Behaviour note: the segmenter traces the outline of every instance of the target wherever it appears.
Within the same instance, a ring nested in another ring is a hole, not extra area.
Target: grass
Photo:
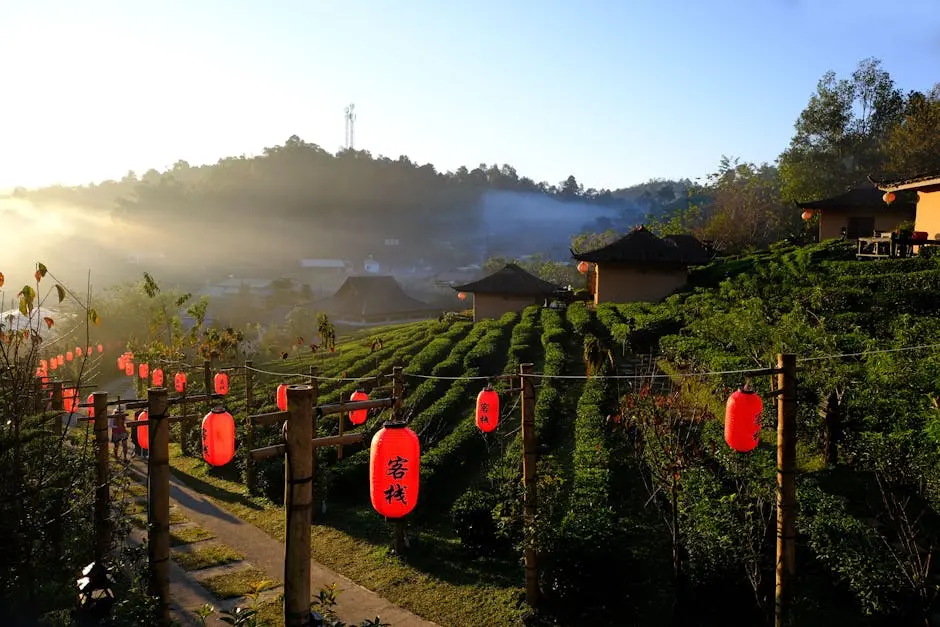
[[[239,561],[244,559],[244,555],[225,545],[219,544],[204,544],[191,547],[186,551],[174,552],[172,559],[184,569],[188,571],[199,570],[215,566],[219,566]]]
[[[331,504],[326,515],[319,514],[312,530],[312,558],[394,603],[440,625],[484,624],[495,627],[520,624],[524,610],[522,600],[523,573],[518,567],[507,572],[504,566],[489,561],[468,559],[460,549],[458,540],[445,530],[423,529],[418,542],[404,561],[389,554],[390,527],[368,506],[367,487],[363,486],[363,506],[351,507]],[[218,506],[283,542],[284,538],[283,509],[264,499],[249,496],[243,485],[214,476],[200,459],[181,457],[179,445],[171,445],[171,472]]]
[[[171,546],[179,546],[215,538],[215,535],[211,532],[195,525],[174,528],[170,530],[170,542]]]
[[[235,571],[221,574],[202,580],[200,584],[221,600],[246,596],[257,591],[273,588],[278,584],[268,579],[262,570],[252,567],[246,567]]]

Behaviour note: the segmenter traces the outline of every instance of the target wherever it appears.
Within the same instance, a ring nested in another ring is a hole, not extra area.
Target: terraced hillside
[[[927,560],[940,498],[940,418],[937,410],[939,353],[932,351],[863,352],[940,343],[940,265],[932,259],[857,262],[840,243],[774,251],[715,263],[692,274],[690,288],[660,304],[601,305],[596,310],[577,303],[564,310],[535,307],[479,323],[430,321],[384,328],[340,342],[335,353],[301,355],[255,366],[264,371],[302,375],[317,370],[320,402],[335,402],[360,387],[374,395],[389,391],[392,367],[405,367],[405,407],[422,442],[422,497],[409,527],[414,541],[405,568],[385,553],[387,528],[367,504],[368,451],[362,446],[319,451],[318,530],[350,556],[315,551],[314,555],[417,613],[443,624],[519,624],[522,619],[520,558],[523,539],[519,394],[501,394],[500,426],[483,435],[473,423],[474,398],[490,376],[518,371],[519,363],[532,362],[536,373],[539,507],[533,539],[540,551],[545,610],[564,624],[728,624],[728,607],[735,607],[744,624],[759,624],[773,607],[774,399],[766,395],[763,442],[753,454],[735,455],[724,445],[721,420],[726,393],[745,382],[733,371],[770,365],[777,351],[800,355],[799,590],[794,609],[802,626],[837,620],[860,626],[921,616],[930,611],[938,580]],[[258,494],[278,503],[283,490],[283,462],[272,459],[259,466]],[[274,410],[275,385],[302,378],[256,373],[256,412]],[[246,452],[240,448],[234,467],[186,472],[229,482],[242,481]],[[229,404],[240,417],[245,416],[243,378],[234,375]],[[255,432],[257,446],[280,439],[277,426]],[[370,437],[388,415],[376,410],[362,428]],[[335,416],[318,422],[320,436],[338,432]],[[769,378],[751,382],[761,393],[771,392]]]

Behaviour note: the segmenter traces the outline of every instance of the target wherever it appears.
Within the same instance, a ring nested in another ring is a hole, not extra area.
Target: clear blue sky
[[[403,154],[446,170],[482,162],[508,163],[533,179],[557,182],[573,172],[587,187],[620,187],[658,177],[699,177],[712,170],[723,153],[756,162],[774,160],[792,135],[793,123],[825,70],[848,76],[862,57],[878,56],[903,90],[926,89],[940,80],[940,10],[937,0],[648,0],[437,0],[228,1],[218,0],[0,0],[0,187],[100,180],[167,166],[180,159],[203,164],[228,155],[255,154],[296,134],[333,152],[343,143],[343,107],[352,101],[358,112],[356,147],[393,157]]]

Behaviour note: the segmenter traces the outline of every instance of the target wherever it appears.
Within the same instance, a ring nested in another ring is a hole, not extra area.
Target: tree
[[[838,79],[834,71],[827,72],[818,83],[816,90],[795,124],[795,133],[788,148],[780,155],[779,165],[783,183],[782,189],[785,199],[802,201],[830,196],[841,193],[854,186],[867,184],[867,176],[882,169],[883,162],[882,143],[888,132],[901,117],[903,110],[903,99],[887,71],[883,70],[879,60],[870,58],[861,61],[850,79]]]
[[[884,152],[886,156],[886,171],[901,177],[940,171],[940,82],[926,95],[919,92],[912,92],[908,97],[902,118],[888,131],[884,146]]]

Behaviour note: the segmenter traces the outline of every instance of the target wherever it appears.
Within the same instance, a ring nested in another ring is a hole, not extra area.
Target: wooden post
[[[95,560],[101,562],[107,557],[110,547],[110,539],[109,510],[110,506],[109,491],[110,472],[109,467],[108,434],[108,392],[97,391],[93,393],[94,427],[96,454],[96,482],[94,514],[95,542]]]
[[[206,401],[206,411],[209,412],[212,408],[212,399],[208,397],[214,391],[213,387],[211,367],[211,360],[204,360],[203,367],[205,393],[207,397]]]
[[[62,435],[62,417],[61,415],[64,410],[63,397],[63,385],[62,381],[54,381],[52,387],[51,408],[55,415],[54,431],[56,435]]]
[[[392,422],[398,422],[402,421],[402,413],[403,379],[402,375],[403,371],[401,367],[397,366],[393,368],[393,389],[392,394],[394,399],[394,403],[392,407]],[[407,547],[406,530],[406,522],[405,518],[398,518],[393,521],[393,531],[392,548],[396,555],[403,555]]]
[[[524,518],[526,531],[524,558],[525,572],[525,592],[527,604],[534,609],[538,606],[539,594],[537,555],[534,536],[532,529],[536,519],[537,503],[536,445],[534,427],[534,415],[535,399],[533,383],[530,377],[533,364],[520,364],[520,380],[522,389],[521,406],[521,429],[523,444]]]
[[[777,539],[776,560],[775,627],[783,627],[788,624],[789,604],[792,597],[792,586],[795,576],[795,521],[796,423],[796,357],[791,354],[780,354],[778,358],[778,395],[777,399],[778,419],[777,450]]]
[[[252,367],[254,363],[250,360],[247,360],[244,367],[245,381],[246,415],[252,415],[254,401],[253,384],[253,372]],[[256,487],[256,470],[254,462],[249,454],[246,460],[246,475],[245,473],[246,487],[250,495],[253,494]],[[245,433],[247,450],[251,451],[254,447],[253,423],[249,418],[246,423]]]
[[[345,424],[348,413],[344,412],[339,414],[338,421],[338,435],[343,437],[344,433]],[[343,457],[343,445],[339,444],[337,448],[337,461],[341,461]]]
[[[312,445],[313,434],[311,417],[313,413],[314,385],[290,385],[287,389],[287,396],[289,417],[285,429],[286,452],[285,467],[285,524],[284,609],[285,627],[305,627],[309,625],[310,615],[310,589],[311,569],[310,554],[311,518],[314,474],[313,457],[315,451]]]
[[[167,389],[162,387],[148,389],[148,426],[150,445],[148,461],[148,554],[150,569],[152,595],[158,598],[159,608],[158,619],[161,625],[169,625],[169,521],[169,442],[168,399]]]
[[[311,421],[312,437],[317,439],[318,435],[318,415],[316,409],[318,402],[318,382],[317,378],[318,371],[316,366],[310,365],[309,370],[310,384],[313,390],[312,397],[312,405],[314,408]],[[324,503],[317,503],[316,496],[316,485],[315,478],[318,464],[317,459],[318,451],[315,447],[312,452],[312,474],[314,477],[312,484],[312,501],[314,505],[311,510],[311,521],[316,520],[318,508],[322,507]]]

